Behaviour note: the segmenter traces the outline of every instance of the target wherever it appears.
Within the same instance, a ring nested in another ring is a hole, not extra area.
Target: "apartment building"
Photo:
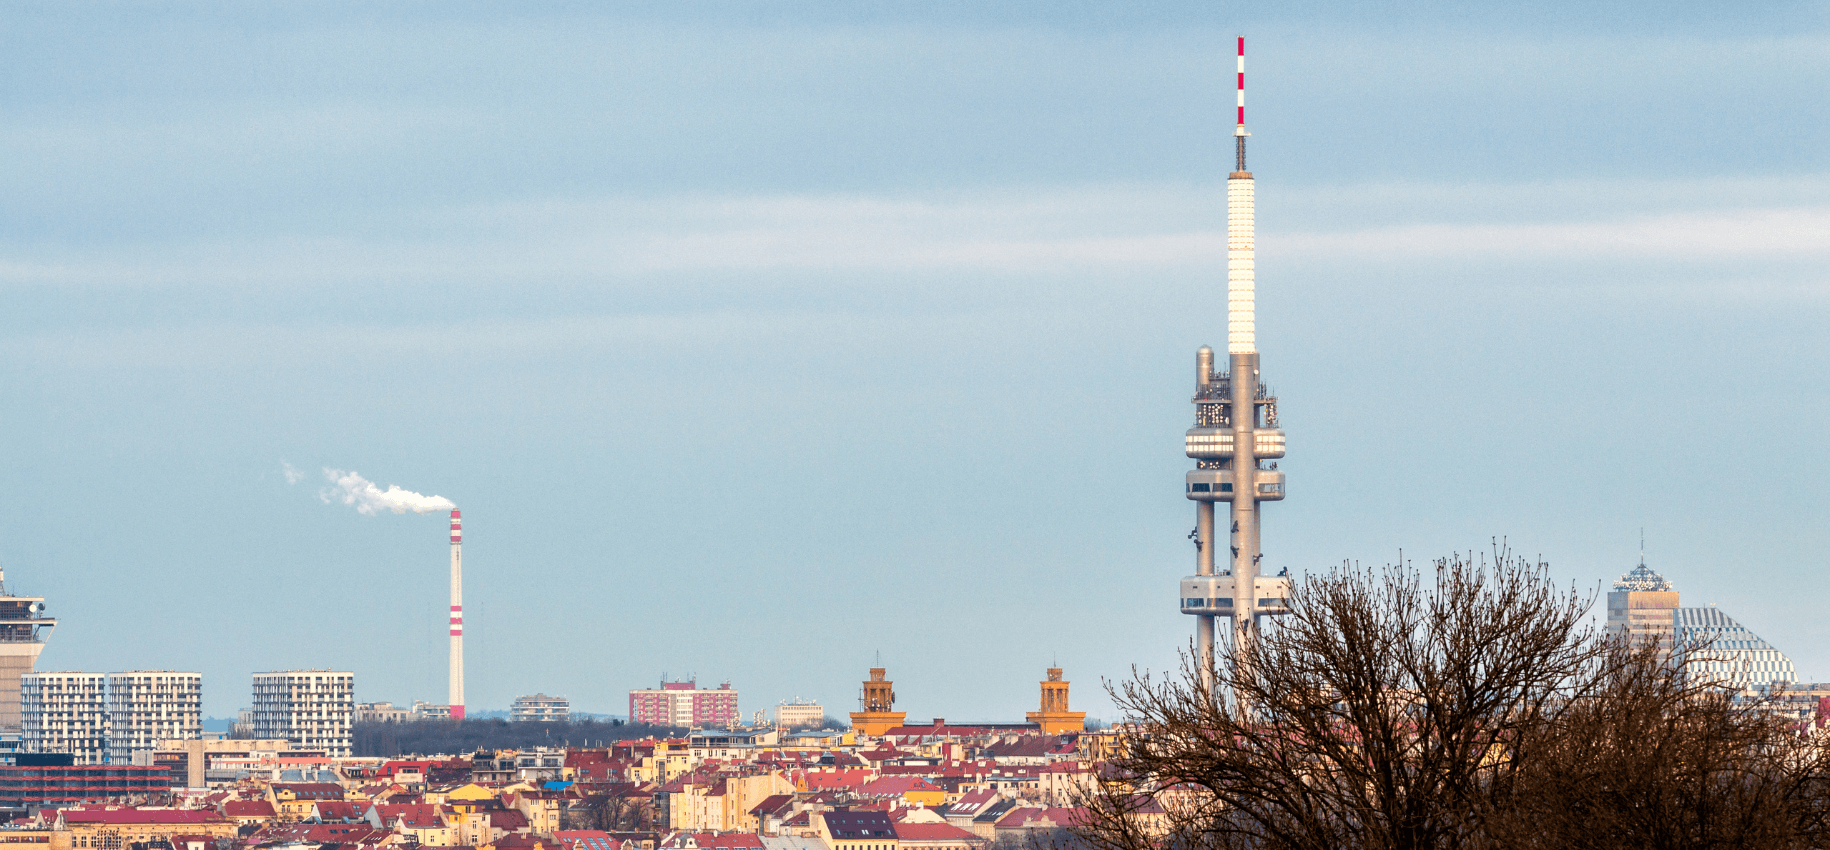
[[[564,697],[552,697],[542,693],[517,697],[511,705],[510,719],[517,722],[564,721],[569,720],[569,701]]]
[[[106,764],[108,731],[107,676],[101,673],[66,671],[25,672],[21,680],[23,750],[33,753],[66,753],[74,756],[74,766],[96,766]]]
[[[629,691],[629,715],[631,722],[665,726],[698,728],[713,727],[731,727],[739,724],[738,693],[728,682],[715,689],[699,689],[693,680],[677,682],[662,681],[658,689],[638,689]]]
[[[198,739],[202,736],[201,673],[160,670],[142,670],[111,673],[107,675],[108,735],[108,763],[119,765],[146,764],[160,741]]]
[[[352,756],[352,729],[355,711],[353,672],[320,670],[293,670],[256,673],[253,677],[252,737],[262,739],[284,739],[301,748],[322,751],[332,758]]]

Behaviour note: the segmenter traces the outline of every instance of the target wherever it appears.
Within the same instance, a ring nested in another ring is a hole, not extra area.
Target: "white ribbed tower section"
[[[465,717],[464,696],[463,636],[461,527],[461,512],[455,509],[450,513],[450,638],[449,661],[449,706],[451,719],[460,720]]]
[[[1231,175],[1227,184],[1228,206],[1228,354],[1255,353],[1255,228],[1254,181],[1250,172],[1241,171]]]

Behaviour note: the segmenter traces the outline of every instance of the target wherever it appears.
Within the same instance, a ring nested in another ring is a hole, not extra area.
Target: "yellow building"
[[[199,835],[214,838],[233,838],[236,834],[236,824],[212,812],[197,810],[90,809],[86,810],[60,810],[54,828],[68,832],[73,850],[127,850],[132,844],[168,841],[175,835]]]
[[[422,796],[426,802],[435,803],[451,806],[454,810],[463,813],[478,811],[497,799],[497,793],[493,790],[474,783],[465,783],[436,790],[430,790]]]
[[[850,713],[853,729],[857,733],[870,736],[880,736],[889,730],[903,725],[907,712],[892,712],[895,696],[892,682],[886,679],[886,668],[869,668],[869,679],[862,683],[862,711]]]
[[[1081,732],[1085,730],[1086,712],[1069,712],[1069,682],[1062,679],[1062,668],[1047,668],[1047,678],[1041,682],[1040,711],[1026,713],[1027,722],[1037,724],[1044,734],[1057,734],[1065,732]]]
[[[893,823],[885,811],[845,811],[835,810],[820,813],[815,816],[819,836],[833,850],[898,850],[898,842]]]
[[[880,777],[860,786],[858,794],[868,797],[879,797],[898,796],[906,805],[930,808],[938,808],[948,803],[946,791],[923,777],[908,775],[893,775]]]
[[[73,850],[71,833],[67,830],[22,828],[7,830],[0,842],[12,846],[14,850]]]
[[[555,793],[543,791],[520,791],[513,795],[511,807],[521,812],[526,819],[534,833],[550,835],[560,829],[563,799]]]
[[[268,786],[268,801],[274,805],[279,821],[287,823],[297,822],[310,816],[314,805],[319,802],[345,800],[345,789],[337,783],[273,783]]]

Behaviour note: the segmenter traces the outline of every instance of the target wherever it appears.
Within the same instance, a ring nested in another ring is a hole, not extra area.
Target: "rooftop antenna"
[[[1640,532],[1640,565],[1645,565],[1645,544],[1644,529],[1642,525]]]
[[[1237,172],[1246,172],[1246,138],[1249,134],[1245,127],[1245,49],[1244,38],[1241,34],[1237,39],[1236,128],[1234,133],[1236,141]]]

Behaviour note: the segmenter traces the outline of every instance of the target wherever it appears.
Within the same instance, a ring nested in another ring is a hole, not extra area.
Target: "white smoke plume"
[[[335,500],[355,507],[360,514],[371,516],[387,511],[399,514],[410,512],[421,514],[455,509],[455,503],[438,495],[426,496],[391,484],[385,491],[355,472],[324,468],[324,475],[332,482],[332,486],[320,491],[320,498],[327,504]]]

